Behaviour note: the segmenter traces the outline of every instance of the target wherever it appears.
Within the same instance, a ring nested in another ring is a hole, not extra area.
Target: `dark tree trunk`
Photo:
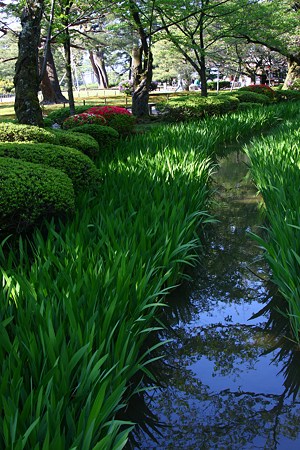
[[[41,82],[41,88],[43,96],[43,104],[49,104],[68,103],[68,101],[63,95],[60,87],[55,65],[51,48],[49,48],[48,53],[46,71],[43,78]]]
[[[298,80],[300,81],[300,58],[290,57],[288,60],[288,71],[283,87],[283,89],[290,89],[292,88],[295,81]]]
[[[70,115],[74,115],[75,113],[75,105],[73,91],[72,71],[71,64],[71,51],[70,38],[69,31],[67,25],[65,23],[66,27],[64,43],[64,48],[66,64],[66,74],[68,89],[68,96],[70,111]]]
[[[200,57],[200,74],[199,72],[201,83],[201,96],[207,97],[208,94],[207,89],[206,65],[205,49],[204,36],[204,25],[203,20],[204,22],[204,16],[202,12],[200,20],[200,48],[201,52]]]
[[[89,56],[93,70],[95,74],[99,87],[99,88],[103,89],[107,89],[108,87],[108,78],[106,70],[104,57],[104,53],[102,49],[97,49],[95,52],[91,51],[89,52]]]
[[[38,94],[39,87],[38,50],[40,39],[41,22],[44,4],[42,1],[33,3],[31,7],[24,8],[21,18],[22,29],[20,33],[18,46],[19,50],[18,58],[16,63],[14,80],[15,90],[15,106],[16,117],[19,123],[34,125],[43,126],[43,122],[42,111],[39,103]]]
[[[130,11],[134,22],[137,28],[141,44],[139,48],[135,47],[132,54],[132,78],[133,84],[132,107],[133,114],[140,118],[149,116],[149,106],[148,108],[150,86],[152,81],[153,61],[152,54],[146,33],[139,16],[139,10],[136,4],[133,0],[129,0]]]

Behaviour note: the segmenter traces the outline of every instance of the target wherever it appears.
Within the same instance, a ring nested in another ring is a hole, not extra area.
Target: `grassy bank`
[[[287,302],[287,309],[293,337],[298,344],[300,343],[300,288],[299,283],[300,261],[300,198],[299,194],[300,178],[300,144],[299,115],[298,111],[294,110],[293,120],[285,123],[272,135],[254,141],[246,150],[251,162],[251,171],[255,182],[264,199],[267,221],[267,238],[264,240],[256,238],[265,251],[265,255],[272,272],[272,279]],[[288,110],[287,115],[292,116]]]
[[[216,150],[221,153],[227,143],[241,140],[274,124],[280,118],[276,109],[268,108],[184,125],[166,126],[121,142],[113,154],[107,153],[98,163],[104,182],[99,194],[94,196],[82,195],[79,200],[76,216],[66,224],[48,224],[46,232],[36,231],[30,240],[20,239],[18,251],[1,252],[2,285],[0,317],[1,338],[0,343],[1,368],[0,387],[0,448],[45,450],[50,449],[115,450],[123,448],[132,425],[115,420],[117,414],[126,404],[130,380],[139,370],[150,376],[147,365],[151,359],[151,348],[141,355],[143,342],[154,327],[158,308],[169,289],[180,281],[186,265],[194,263],[201,238],[201,225],[211,219],[207,212],[210,195],[209,180],[213,166],[210,158]]]

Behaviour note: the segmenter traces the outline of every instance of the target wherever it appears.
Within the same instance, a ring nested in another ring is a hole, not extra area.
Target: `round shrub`
[[[91,108],[87,110],[88,113],[101,116],[105,118],[107,125],[115,129],[119,134],[123,135],[130,134],[133,130],[136,121],[134,115],[125,108],[115,106],[111,106],[96,106]]]
[[[239,111],[243,111],[248,110],[254,108],[260,107],[261,105],[261,103],[248,102],[248,101],[246,102],[240,102],[238,109]]]
[[[50,218],[54,216],[64,217],[74,212],[74,192],[72,183],[68,176],[59,170],[48,168],[44,166],[8,158],[0,157],[0,232],[7,232],[14,231],[21,232],[45,218]]]
[[[47,115],[47,119],[51,121],[51,124],[58,123],[56,124],[62,125],[63,121],[68,117],[70,116],[70,108],[68,107],[63,107],[55,110],[51,112]],[[79,106],[75,106],[75,114],[80,114],[84,112],[89,109],[92,105],[83,105]]]
[[[55,137],[56,137],[56,141],[58,145],[75,148],[85,154],[89,157],[93,159],[98,155],[99,151],[99,147],[98,143],[91,135],[85,134],[80,134],[75,135],[72,131],[58,129],[56,130],[51,130]]]
[[[238,92],[245,91],[253,92],[258,94],[262,94],[266,96],[271,100],[273,100],[275,96],[275,94],[274,90],[267,85],[259,84],[261,85],[251,85],[243,87],[238,90]]]
[[[3,141],[13,142],[16,141],[27,141],[44,142],[56,144],[56,140],[55,136],[51,132],[39,127],[30,125],[25,125],[9,123],[0,123],[0,142]]]
[[[116,146],[119,138],[119,133],[115,130],[109,126],[93,125],[86,124],[79,127],[73,129],[74,134],[81,133],[88,134],[92,136],[98,143],[101,150],[110,149]]]
[[[99,184],[100,180],[99,171],[95,166],[91,159],[77,150],[71,148],[48,144],[24,143],[0,143],[0,156],[23,160],[24,161],[38,164],[42,164],[48,167],[58,169],[65,173],[72,181],[75,193],[90,189],[95,190]]]
[[[270,102],[270,98],[267,96],[263,94],[259,94],[251,91],[239,91],[236,95],[240,101],[240,102],[246,102],[264,104],[269,104]]]
[[[276,90],[275,94],[277,101],[295,101],[300,100],[300,91],[294,90],[284,90],[282,89],[277,91]]]
[[[86,113],[83,113],[71,116],[64,120],[64,121],[62,125],[65,130],[69,129],[87,124],[92,124],[103,125],[107,122],[106,121],[104,117],[100,115],[96,115],[89,113],[84,112]]]

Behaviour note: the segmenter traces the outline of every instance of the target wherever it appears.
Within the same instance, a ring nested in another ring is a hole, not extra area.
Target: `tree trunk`
[[[49,104],[68,103],[68,101],[63,95],[60,87],[55,65],[51,48],[49,48],[47,62],[46,71],[43,78],[41,82],[41,88],[43,96],[43,104]]]
[[[39,103],[38,94],[39,86],[38,49],[40,41],[40,36],[41,22],[44,5],[42,1],[33,3],[32,7],[27,6],[22,12],[21,21],[22,29],[20,33],[18,46],[19,50],[18,58],[16,63],[14,80],[15,90],[15,109],[16,117],[19,123],[32,125],[43,126],[43,120],[42,111]]]
[[[104,53],[102,49],[97,49],[95,52],[91,51],[89,52],[89,56],[93,70],[94,72],[100,89],[107,89],[108,87],[108,78],[106,70],[104,57]]]
[[[71,52],[70,37],[68,27],[66,23],[66,27],[64,43],[64,48],[66,64],[66,74],[68,90],[68,96],[70,111],[70,115],[74,115],[75,113],[75,105],[73,91],[72,71],[71,64]]]
[[[283,89],[291,89],[296,80],[300,80],[300,58],[296,58],[292,57],[288,59],[288,71],[283,87]]]
[[[206,65],[205,49],[204,40],[204,18],[203,13],[201,14],[199,31],[200,43],[200,47],[201,51],[200,58],[200,74],[199,72],[201,83],[201,96],[207,97],[208,94],[207,89]]]

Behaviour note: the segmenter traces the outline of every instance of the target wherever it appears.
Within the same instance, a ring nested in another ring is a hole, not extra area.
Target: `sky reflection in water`
[[[185,284],[170,296],[170,307],[167,318],[172,330],[162,335],[162,339],[173,339],[164,347],[165,355],[161,378],[167,385],[161,389],[149,392],[145,402],[166,427],[161,428],[161,436],[155,432],[157,442],[142,433],[134,449],[160,450],[235,449],[300,449],[300,396],[289,395],[283,373],[279,373],[286,363],[289,353],[281,353],[283,358],[273,361],[278,349],[273,349],[278,339],[274,333],[264,327],[269,316],[262,316],[249,320],[272,298],[266,283],[254,274],[267,278],[268,274],[256,244],[249,236],[248,231],[258,233],[261,223],[255,191],[245,176],[246,168],[242,156],[231,155],[228,159],[224,160],[216,177],[219,205],[215,211],[219,221],[207,238],[210,244],[202,266],[198,267],[192,284]],[[299,357],[292,361],[299,366]]]

